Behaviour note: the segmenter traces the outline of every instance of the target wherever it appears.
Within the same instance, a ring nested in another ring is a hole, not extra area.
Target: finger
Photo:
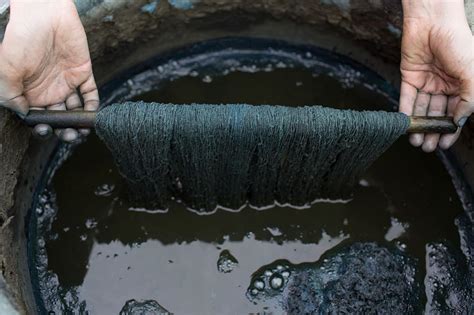
[[[474,79],[470,78],[470,79],[463,82],[460,95],[461,99],[459,103],[456,107],[454,114],[454,120],[458,126],[462,128],[470,116],[474,111]],[[474,75],[474,71],[472,71],[471,74]]]
[[[82,102],[77,92],[73,92],[66,100],[66,108],[69,110],[82,110],[83,108]],[[78,132],[83,135],[86,136],[90,133],[90,129],[79,129]]]
[[[80,129],[76,130],[78,131],[80,135],[86,136],[90,134],[90,129]],[[73,109],[73,111],[81,110],[83,108],[75,108],[77,109]]]
[[[69,143],[73,143],[79,140],[80,136],[79,132],[75,129],[71,128],[67,128],[62,130],[61,131],[59,137],[62,141]]]
[[[406,115],[411,116],[413,112],[414,107],[417,96],[417,89],[411,85],[405,82],[402,82],[401,86],[400,95],[400,100],[399,111],[406,114]]]
[[[53,132],[52,127],[46,124],[37,124],[39,125],[35,125],[32,131],[33,136],[41,140],[45,140],[49,138],[52,134]],[[45,110],[45,108],[43,107],[30,107],[30,110]]]
[[[469,102],[465,100],[461,100],[456,107],[456,109],[454,115],[454,120],[459,127],[461,128],[464,126],[468,119],[474,111],[474,102]]]
[[[90,129],[86,129],[80,128],[82,129],[78,129],[78,131],[81,135],[86,136],[90,134]]]
[[[84,107],[83,106],[81,100],[77,92],[73,92],[66,100],[65,105],[67,110],[72,110],[76,109]]]
[[[45,140],[49,138],[50,138],[53,133],[53,129],[49,125],[45,124],[37,124],[32,130],[32,132],[33,136],[41,140]],[[43,107],[30,107],[30,110],[45,110],[45,108]]]
[[[5,58],[2,53],[0,60],[0,106],[7,108],[13,111],[20,117],[23,119],[27,114],[29,110],[29,105],[23,93],[24,89],[23,80],[17,74],[12,67],[12,65],[8,58]],[[0,39],[0,52],[3,48],[2,42]]]
[[[412,115],[415,116],[426,116],[431,97],[431,95],[423,92],[419,92],[417,95],[414,106]],[[410,142],[413,146],[418,147],[422,145],[424,140],[424,134],[416,133],[410,135]]]
[[[46,107],[47,110],[56,110],[54,111],[66,110],[66,106],[64,102],[60,103],[52,105]]]
[[[45,124],[39,124],[34,127],[32,132],[35,137],[42,140],[46,140],[46,139],[50,138],[53,133],[53,129],[49,125]]]
[[[436,117],[446,116],[446,110],[448,101],[448,97],[445,95],[432,95],[430,101],[427,116]],[[439,133],[432,133],[428,134],[425,134],[424,141],[422,147],[423,151],[428,153],[435,151],[438,146],[440,135]]]
[[[72,143],[78,140],[79,138],[79,134],[75,129],[69,128],[65,128],[67,129],[56,129],[55,132],[59,139],[63,141],[68,143]],[[64,103],[60,103],[58,104],[52,105],[47,108],[49,110],[66,110],[66,104]]]
[[[51,105],[47,107],[47,110],[57,111],[66,110],[66,106],[65,103],[60,103],[52,105]],[[64,129],[55,129],[54,131],[58,138],[61,138],[61,134],[63,130]]]
[[[461,128],[457,128],[459,129],[453,134],[446,134],[441,136],[440,140],[439,145],[441,149],[445,150],[452,146],[455,143],[459,136],[461,131]],[[461,100],[459,96],[452,96],[448,98],[447,112],[447,116],[453,117],[457,106]]]
[[[93,75],[91,75],[88,80],[83,83],[79,88],[81,94],[84,101],[84,110],[89,111],[94,111],[98,109],[99,105],[99,95],[96,83]]]

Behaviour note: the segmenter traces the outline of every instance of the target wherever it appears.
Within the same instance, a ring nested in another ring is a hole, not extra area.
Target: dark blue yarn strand
[[[165,208],[172,197],[182,200],[188,207],[200,212],[214,211],[218,206],[235,210],[247,204],[260,208],[277,203],[303,207],[318,199],[348,199],[357,180],[370,165],[407,130],[410,121],[406,115],[394,112],[341,110],[317,106],[294,107],[238,104],[221,105],[199,104],[181,105],[135,102],[106,106],[97,114],[96,129],[97,133],[111,151],[122,175],[127,181],[134,199],[148,203],[159,208]]]

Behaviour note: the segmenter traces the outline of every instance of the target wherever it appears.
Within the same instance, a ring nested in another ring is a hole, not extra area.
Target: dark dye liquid
[[[197,215],[176,202],[167,213],[151,213],[146,209],[133,207],[125,198],[125,187],[109,152],[93,134],[81,144],[56,172],[37,210],[39,214],[55,213],[50,222],[51,226],[38,236],[45,248],[38,267],[42,272],[39,287],[46,310],[60,313],[65,310],[88,311],[92,314],[118,314],[128,300],[154,300],[169,311],[178,314],[241,314],[255,312],[284,312],[278,299],[261,299],[257,301],[248,298],[248,290],[254,273],[262,267],[282,259],[294,264],[317,261],[323,255],[353,242],[368,241],[398,249],[415,260],[419,279],[423,282],[426,243],[444,241],[459,249],[459,236],[453,221],[463,210],[448,173],[435,154],[425,154],[409,145],[406,137],[402,137],[374,164],[360,181],[349,203],[317,203],[307,210],[280,207],[259,211],[247,208],[237,213],[222,211],[209,215]],[[348,87],[339,79],[323,74],[315,75],[303,69],[292,68],[251,73],[235,72],[220,77],[185,76],[163,85],[160,89],[134,96],[136,100],[177,103],[234,103],[299,105],[318,104],[342,108],[383,109],[390,99],[360,83]],[[298,266],[285,266],[291,273]]]

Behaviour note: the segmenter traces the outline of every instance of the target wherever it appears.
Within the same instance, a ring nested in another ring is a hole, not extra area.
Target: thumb
[[[23,93],[23,85],[21,80],[12,78],[13,77],[7,73],[10,73],[9,69],[8,64],[5,60],[2,55],[2,44],[0,41],[0,106],[8,108],[12,110],[17,113],[20,117],[24,117],[29,111],[29,106],[27,101]]]
[[[454,121],[459,127],[463,127],[469,117],[474,111],[474,79],[470,78],[465,82],[463,82],[461,89],[461,93],[460,95],[461,99],[456,108],[454,115]]]
[[[23,117],[27,114],[29,110],[29,106],[27,101],[25,97],[22,93],[22,84],[19,84],[20,87],[14,88],[10,79],[2,73],[2,69],[0,66],[0,106],[8,108],[12,110],[22,117]]]
[[[4,100],[0,95],[0,106],[7,108],[13,111],[22,118],[24,118],[27,114],[29,110],[29,106],[27,101],[25,97],[22,95],[18,95],[20,96],[14,97],[15,98]]]
[[[12,88],[8,81],[2,75],[2,70],[0,67],[0,106],[7,108],[17,113],[22,118],[27,114],[29,110],[29,106],[27,101],[24,95],[22,94],[21,89],[16,89]]]

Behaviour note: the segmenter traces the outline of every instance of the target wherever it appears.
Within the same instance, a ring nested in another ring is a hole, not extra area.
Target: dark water
[[[345,247],[356,242],[375,242],[410,260],[417,273],[410,276],[420,285],[420,303],[424,303],[423,279],[425,271],[425,246],[431,242],[443,242],[456,250],[459,246],[459,235],[453,220],[463,211],[450,177],[435,154],[425,154],[409,146],[404,136],[371,167],[356,187],[353,200],[347,203],[316,203],[310,209],[274,208],[262,211],[245,209],[238,213],[219,211],[213,215],[201,216],[186,210],[183,205],[177,203],[166,213],[154,213],[127,203],[124,185],[105,146],[93,135],[88,140],[79,146],[57,171],[37,210],[40,217],[55,214],[44,220],[43,226],[51,224],[40,237],[40,246],[45,245],[38,269],[41,273],[39,286],[46,309],[60,313],[68,309],[76,311],[89,310],[91,314],[118,314],[128,300],[154,300],[166,309],[177,314],[239,314],[263,311],[279,313],[291,306],[279,297],[283,289],[265,294],[266,290],[252,292],[256,282],[270,264],[283,279],[275,278],[269,272],[266,287],[273,284],[278,288],[286,284],[288,276],[299,273],[295,264],[317,262],[321,256],[332,257]],[[361,84],[347,86],[337,78],[297,69],[275,69],[270,72],[243,73],[237,72],[215,78],[186,76],[164,85],[160,90],[146,93],[134,98],[147,101],[181,103],[219,103],[284,104],[291,105],[320,104],[343,108],[383,109],[390,101],[384,96]],[[277,267],[282,259],[284,266]]]

